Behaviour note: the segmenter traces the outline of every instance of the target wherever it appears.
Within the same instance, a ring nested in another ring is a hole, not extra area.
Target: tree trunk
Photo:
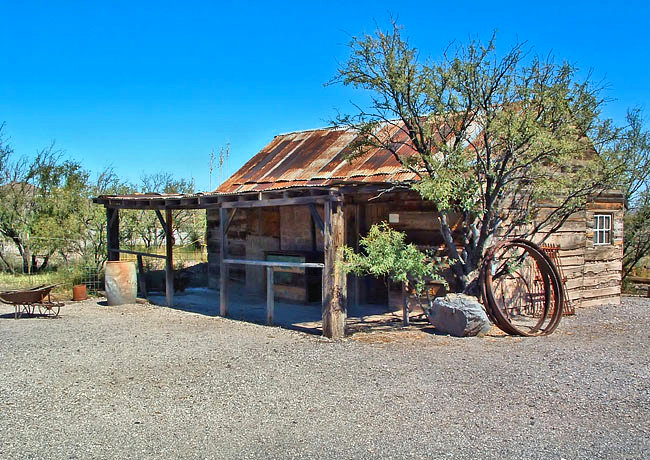
[[[465,222],[466,226],[463,226],[465,245],[462,256],[459,252],[453,237],[453,233],[446,213],[438,213],[441,230],[441,234],[445,243],[446,251],[449,258],[456,283],[455,289],[458,292],[477,297],[480,292],[478,284],[478,278],[480,265],[482,260],[483,250],[487,241],[491,239],[493,235],[490,234],[486,237],[480,238],[480,232],[478,241],[474,240],[478,236],[473,233],[469,222]]]
[[[466,283],[465,287],[461,293],[478,298],[480,296],[479,277],[479,269],[475,267],[475,269],[471,271],[466,277]]]
[[[461,256],[458,252],[456,245],[453,239],[453,234],[448,221],[448,217],[446,213],[438,213],[439,222],[441,227],[441,232],[444,242],[445,242],[446,252],[451,262],[451,267],[456,279],[456,289],[462,291],[465,289],[466,281],[465,276],[466,274],[463,267],[464,263]]]
[[[0,251],[0,260],[2,260],[7,267],[10,272],[10,273],[14,274],[15,272],[13,266],[10,265],[3,252]]]
[[[48,265],[50,256],[49,255],[44,257],[43,261],[38,269],[34,269],[34,272],[40,272],[46,269]],[[36,258],[37,257],[33,256],[33,267],[37,267],[37,263]]]
[[[31,253],[29,249],[30,248],[22,247],[22,244],[19,248],[19,253],[21,254],[23,262],[23,273],[28,274],[32,273],[31,272]]]

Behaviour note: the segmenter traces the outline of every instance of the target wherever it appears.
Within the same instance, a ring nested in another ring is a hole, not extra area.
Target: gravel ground
[[[650,301],[630,297],[621,305],[579,310],[576,317],[564,319],[555,335],[544,338],[493,337],[457,339],[412,329],[359,334],[338,343],[292,331],[145,305],[106,307],[91,301],[67,305],[58,319],[12,319],[10,306],[0,305],[0,403],[0,458],[342,458],[536,458],[543,459],[648,458],[650,454],[650,386],[649,349]]]

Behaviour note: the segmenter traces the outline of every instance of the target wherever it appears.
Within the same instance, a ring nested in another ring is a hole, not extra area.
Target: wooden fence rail
[[[266,315],[266,320],[268,325],[272,325],[274,316],[274,300],[273,277],[273,267],[294,268],[324,268],[324,263],[318,263],[288,262],[241,259],[223,259],[223,266],[232,265],[250,265],[266,267],[267,292]],[[221,316],[226,316],[228,311],[227,304],[227,267],[220,275],[220,283],[221,297],[220,312]]]

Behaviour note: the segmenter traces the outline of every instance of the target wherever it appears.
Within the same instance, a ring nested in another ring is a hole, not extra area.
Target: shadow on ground
[[[320,302],[316,303],[301,304],[282,301],[276,299],[274,309],[274,325],[311,334],[322,335],[321,306]],[[367,304],[358,306],[349,306],[348,311],[347,328],[349,334],[378,330],[399,328],[402,324],[401,311],[392,311],[388,306]],[[256,295],[247,294],[243,289],[230,288],[228,294],[228,318],[232,319],[260,324],[266,324],[266,299]],[[219,316],[220,310],[220,295],[219,290],[207,288],[189,288],[182,292],[175,292],[174,297],[174,309],[210,316]],[[151,293],[148,301],[157,305],[166,305],[166,299],[164,293]],[[419,324],[428,332],[434,333],[433,328],[427,327],[428,323],[424,318],[414,318],[413,325]]]

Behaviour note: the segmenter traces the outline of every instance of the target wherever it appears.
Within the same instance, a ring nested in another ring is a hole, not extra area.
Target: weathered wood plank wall
[[[583,286],[581,306],[585,307],[595,305],[608,303],[620,305],[623,246],[623,238],[624,206],[622,202],[603,199],[598,199],[591,203],[585,213],[586,230],[585,237],[585,261],[583,271]],[[594,214],[607,214],[612,216],[612,244],[594,245]]]
[[[623,203],[617,198],[605,197],[591,203],[588,210],[572,215],[559,231],[549,237],[545,242],[560,245],[559,255],[564,274],[567,278],[567,289],[571,301],[577,306],[587,306],[603,303],[620,303],[620,293],[623,228]],[[272,208],[240,209],[228,231],[230,257],[262,259],[266,250],[282,250],[323,251],[323,239],[319,230],[314,231],[309,206],[285,206]],[[398,221],[391,224],[396,229],[407,233],[408,240],[425,249],[439,249],[442,244],[433,208],[429,203],[421,201],[413,192],[397,192],[378,197],[368,194],[346,195],[346,204],[351,213],[346,213],[346,243],[354,246],[358,241],[350,234],[357,229],[363,236],[373,224],[389,220],[390,214],[398,214]],[[207,210],[209,281],[211,287],[216,287],[219,271],[218,210]],[[351,283],[349,291],[350,298],[357,302],[381,303],[388,302],[388,292],[383,282],[366,278],[358,283]],[[232,266],[230,275],[232,279],[245,280],[248,288],[263,295],[266,276],[262,268]],[[609,213],[613,219],[613,245],[593,245],[593,222],[595,213]],[[323,205],[317,205],[317,212],[323,218]],[[540,241],[544,234],[540,234],[535,240]]]

